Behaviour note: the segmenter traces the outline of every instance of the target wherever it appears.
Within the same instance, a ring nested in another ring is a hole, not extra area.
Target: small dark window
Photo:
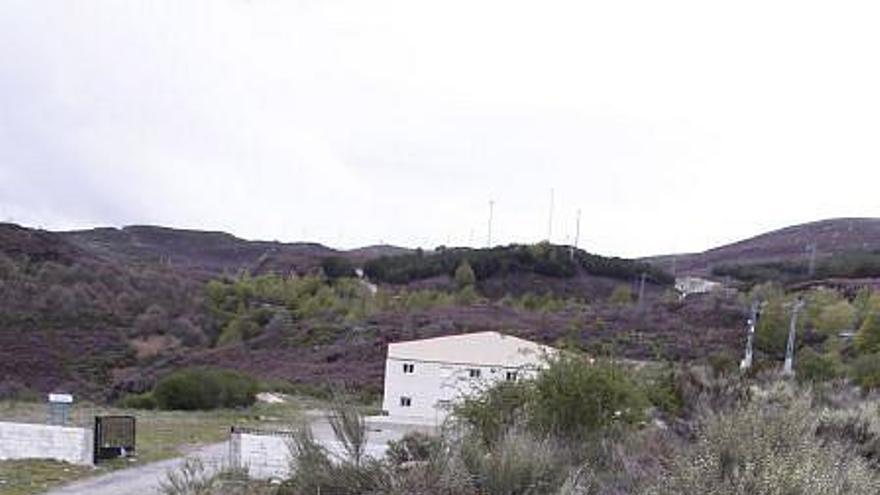
[[[516,381],[517,379],[517,372],[515,371],[508,371],[506,374],[506,380],[509,381]]]
[[[403,373],[406,374],[413,374],[414,372],[414,364],[406,363],[404,364],[403,365]]]
[[[472,378],[480,378],[481,374],[481,370],[476,368],[473,368],[469,369],[469,377]]]
[[[401,396],[400,401],[401,408],[402,407],[411,407],[411,405],[412,401],[410,397]]]

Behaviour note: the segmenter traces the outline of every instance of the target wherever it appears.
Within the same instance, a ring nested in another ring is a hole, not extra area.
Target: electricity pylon
[[[790,327],[786,349],[786,356],[783,371],[783,375],[790,376],[794,375],[793,367],[796,335],[797,319],[798,315],[804,304],[803,300],[798,300],[793,307],[790,322]]]

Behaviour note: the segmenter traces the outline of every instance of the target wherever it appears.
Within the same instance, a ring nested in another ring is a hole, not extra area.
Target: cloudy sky
[[[880,216],[880,8],[868,1],[585,1],[191,0],[1,0],[0,5],[0,220],[53,229],[143,223],[228,231],[250,239],[313,240],[341,248],[383,242],[409,246],[486,244],[489,199],[495,200],[494,243],[533,242],[551,237],[554,242],[572,242],[577,209],[582,211],[580,245],[592,251],[629,256],[697,250],[789,224],[836,216]],[[551,190],[554,196],[553,223],[549,226]]]

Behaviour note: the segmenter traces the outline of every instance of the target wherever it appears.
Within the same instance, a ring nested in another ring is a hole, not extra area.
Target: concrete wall
[[[383,403],[383,409],[389,416],[404,421],[408,419],[428,424],[438,424],[444,420],[449,406],[463,397],[510,378],[520,379],[535,375],[541,363],[537,357],[533,366],[525,367],[485,366],[480,365],[409,360],[405,360],[389,357],[386,362]],[[401,401],[402,396],[410,399],[410,406],[404,406]],[[479,378],[471,377],[471,369],[479,370]],[[404,371],[404,365],[412,365],[412,372],[408,373]]]
[[[282,432],[262,432],[242,430],[232,433],[230,441],[230,464],[234,467],[247,468],[250,476],[257,479],[283,479],[290,471],[290,452],[288,446],[289,435]]]
[[[93,433],[92,429],[35,424],[0,422],[0,460],[21,459],[51,459],[79,465],[93,465]]]

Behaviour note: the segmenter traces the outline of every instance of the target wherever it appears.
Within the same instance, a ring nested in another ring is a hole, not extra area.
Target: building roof
[[[445,336],[441,337],[388,344],[388,358],[390,359],[470,364],[484,366],[517,367],[525,365],[536,365],[548,354],[554,353],[555,349],[523,339],[492,331]]]

